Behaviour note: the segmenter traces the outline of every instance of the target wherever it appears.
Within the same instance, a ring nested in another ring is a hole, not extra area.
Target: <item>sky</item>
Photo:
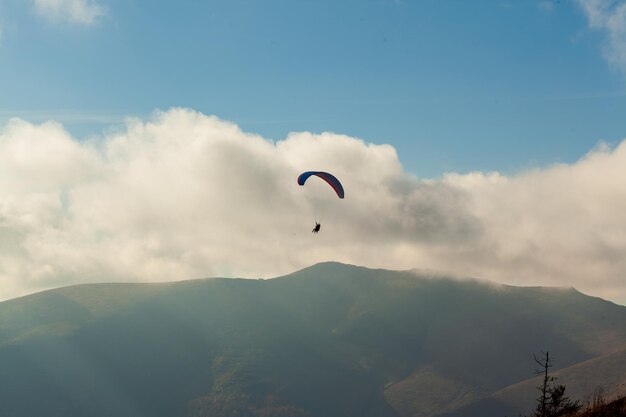
[[[153,282],[216,276],[272,277],[328,259],[388,269],[430,269],[517,285],[572,286],[584,292],[626,305],[626,187],[626,1],[594,0],[461,1],[457,0],[262,1],[0,0],[0,300],[67,284],[109,281]],[[323,184],[311,180],[302,188],[294,182],[300,172],[311,169],[332,171],[344,184],[347,199],[339,201]],[[320,235],[310,235],[316,219],[322,223]]]

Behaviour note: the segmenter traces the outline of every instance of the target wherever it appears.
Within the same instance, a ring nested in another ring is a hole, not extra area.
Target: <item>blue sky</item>
[[[0,7],[0,121],[16,116],[33,121],[56,119],[77,136],[84,137],[112,128],[126,116],[146,117],[154,110],[182,106],[235,122],[244,129],[278,141],[292,131],[335,132],[395,146],[406,169],[420,177],[436,177],[445,172],[496,171],[507,173],[579,159],[601,140],[615,144],[626,136],[626,71],[606,59],[608,32],[601,27],[590,27],[590,16],[577,1],[404,1],[400,0],[318,1],[140,1],[134,0],[60,1],[57,11],[46,1],[1,0]],[[81,20],[66,14],[72,4],[100,8],[91,17]]]

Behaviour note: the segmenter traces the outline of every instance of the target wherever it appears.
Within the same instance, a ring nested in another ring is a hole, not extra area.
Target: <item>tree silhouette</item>
[[[541,392],[537,400],[537,406],[531,417],[560,417],[572,415],[580,409],[581,405],[580,401],[574,401],[565,395],[565,385],[555,383],[556,377],[549,375],[549,370],[552,366],[548,350],[540,357],[534,356],[534,360],[541,368],[535,371],[535,374],[543,376],[542,384],[536,388]]]

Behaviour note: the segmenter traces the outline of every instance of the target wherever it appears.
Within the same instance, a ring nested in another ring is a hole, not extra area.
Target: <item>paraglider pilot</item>
[[[342,199],[344,198],[344,190],[342,185],[337,178],[333,175],[327,172],[319,171],[306,171],[299,175],[297,179],[297,183],[301,186],[303,186],[309,177],[314,176],[319,177],[331,186],[336,193],[339,198]],[[315,227],[311,232],[317,234],[321,228],[321,224],[316,221]]]

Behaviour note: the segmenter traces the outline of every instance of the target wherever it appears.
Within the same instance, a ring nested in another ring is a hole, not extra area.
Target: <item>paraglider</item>
[[[337,178],[333,175],[329,173],[320,171],[308,171],[299,175],[297,181],[299,185],[303,186],[309,177],[314,175],[322,179],[328,183],[334,190],[339,198],[344,199],[344,190],[342,185]]]
[[[345,195],[343,187],[339,180],[333,175],[327,172],[319,171],[308,171],[299,175],[297,181],[300,186],[303,186],[309,177],[316,176],[322,179],[332,187],[336,194],[340,199],[343,199]],[[312,232],[316,234],[321,230],[321,224],[316,221],[315,226]]]

